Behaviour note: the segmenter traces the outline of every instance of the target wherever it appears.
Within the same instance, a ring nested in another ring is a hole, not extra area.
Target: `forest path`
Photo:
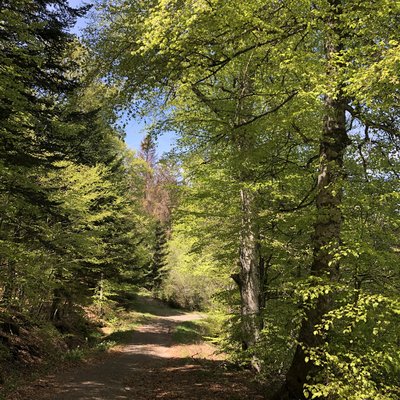
[[[159,399],[168,400],[209,400],[258,400],[264,398],[257,391],[249,373],[245,371],[228,371],[221,366],[221,356],[216,356],[214,347],[207,343],[178,344],[173,341],[173,331],[181,322],[194,321],[203,317],[199,314],[181,312],[164,307],[163,312],[145,324],[132,331],[129,343],[97,362],[79,366],[62,374],[55,374],[39,381],[35,386],[30,388],[29,398],[36,400],[151,400]]]

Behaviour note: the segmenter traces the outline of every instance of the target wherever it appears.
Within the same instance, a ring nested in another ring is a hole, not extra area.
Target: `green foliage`
[[[108,340],[104,340],[97,344],[96,349],[101,352],[104,352],[112,348],[113,347],[114,347],[119,343],[116,341]]]
[[[85,350],[84,349],[76,348],[67,351],[64,356],[64,359],[65,361],[76,362],[83,360],[86,354]]]
[[[146,277],[147,286],[155,291],[159,290],[160,286],[165,278],[165,271],[167,251],[167,237],[166,226],[163,226],[160,221],[156,221],[155,228],[155,237],[154,242],[153,255],[150,266],[150,270]]]
[[[389,399],[397,399],[399,395],[400,357],[398,346],[399,303],[397,299],[391,299],[382,295],[372,295],[362,291],[347,294],[347,303],[345,295],[340,296],[338,307],[326,314],[321,325],[316,328],[315,335],[323,335],[330,338],[323,348],[309,350],[307,360],[311,361],[321,369],[316,383],[307,385],[306,390],[311,398],[317,398],[321,396],[328,398],[333,395],[339,399],[349,399],[354,400],[366,398]]]
[[[182,232],[183,226],[177,225],[168,244],[169,247],[168,252],[166,270],[167,275],[161,289],[161,295],[164,300],[173,305],[183,308],[193,310],[201,310],[211,308],[213,295],[217,292],[224,281],[223,272],[219,270],[219,266],[213,259],[212,254],[200,253],[193,251],[195,240],[188,235]]]
[[[207,321],[198,320],[200,321],[188,321],[181,323],[176,326],[172,335],[174,342],[181,344],[188,344],[197,343],[203,341],[205,336],[209,336],[209,329]]]
[[[399,3],[388,0],[370,2],[325,0],[275,2],[224,0],[97,1],[96,21],[88,30],[86,45],[92,47],[98,76],[87,67],[89,49],[73,41],[65,30],[82,11],[69,9],[63,0],[47,1],[19,0],[5,3],[1,11],[3,28],[0,80],[0,134],[0,286],[3,306],[57,322],[60,330],[78,305],[94,303],[100,313],[110,313],[120,296],[142,284],[177,306],[193,309],[213,309],[222,328],[220,340],[241,364],[257,359],[269,381],[291,371],[291,358],[310,373],[303,392],[308,398],[393,399],[399,397],[398,302],[399,281],[399,106]],[[246,306],[240,284],[245,244],[258,256],[251,263],[260,266],[260,287],[254,288],[260,307],[255,318],[261,330],[254,345],[242,352]],[[127,152],[113,123],[122,106],[131,114],[148,115],[153,121],[139,157]],[[171,129],[180,134],[177,168],[166,160],[157,163],[152,136]],[[196,326],[181,326],[176,333],[179,340],[195,340]],[[157,314],[158,304],[146,304],[149,314]],[[301,397],[302,387],[293,389],[292,397]],[[176,188],[177,174],[182,179],[178,196]],[[69,357],[80,357],[78,350]]]
[[[121,138],[121,132],[114,127],[116,112],[109,102],[116,92],[97,81],[89,81],[87,51],[67,30],[74,24],[77,17],[83,15],[87,7],[77,10],[70,8],[65,0],[19,0],[3,2],[1,9],[0,104],[0,299],[3,312],[27,317],[17,323],[22,329],[31,328],[31,323],[39,329],[30,331],[40,343],[38,353],[45,358],[50,357],[55,343],[71,347],[66,358],[77,359],[81,357],[87,344],[97,341],[81,309],[93,303],[100,309],[106,308],[113,297],[124,290],[134,290],[143,276],[143,270],[151,256],[146,240],[149,235],[151,219],[145,212],[142,202],[144,191],[143,161],[127,149]],[[7,348],[12,348],[11,342],[6,342],[3,360],[12,363],[19,361],[7,355]]]

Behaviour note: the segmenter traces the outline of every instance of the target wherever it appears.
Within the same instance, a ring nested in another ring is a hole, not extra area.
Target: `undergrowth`
[[[62,320],[54,322],[36,319],[24,314],[7,315],[0,313],[0,400],[8,398],[21,386],[49,373],[84,361],[107,351],[113,347],[127,343],[136,327],[154,317],[158,311],[158,304],[153,304],[148,300],[143,302],[142,297],[150,295],[146,293],[138,297],[131,294],[120,299],[109,300],[101,305],[101,312],[96,304],[75,311]]]
[[[210,333],[210,328],[207,321],[200,320],[198,321],[185,321],[176,326],[173,332],[172,337],[175,343],[183,344],[187,344],[198,343],[204,340]]]
[[[54,323],[47,321],[32,321],[26,316],[21,316],[19,320],[14,318],[13,322],[7,324],[0,314],[0,376],[2,380],[0,387],[0,400],[6,399],[22,385],[33,381],[47,374],[87,360],[118,345],[123,345],[130,342],[133,334],[139,325],[147,323],[152,319],[162,316],[180,316],[184,311],[172,309],[161,302],[152,298],[150,292],[144,292],[134,295],[115,297],[103,302],[100,307],[96,304],[77,310],[75,314]],[[172,333],[173,342],[181,344],[189,344],[196,343],[206,340],[215,340],[221,328],[221,322],[217,316],[210,314],[201,320],[180,322]],[[10,344],[14,341],[21,351],[17,351]]]

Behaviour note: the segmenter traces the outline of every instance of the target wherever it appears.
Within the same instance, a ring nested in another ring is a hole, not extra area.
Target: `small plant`
[[[64,358],[65,361],[70,361],[74,362],[81,361],[85,356],[85,350],[79,347],[77,347],[77,348],[69,350],[65,353]]]
[[[105,340],[97,344],[96,349],[99,351],[106,351],[115,346],[118,344],[116,341],[110,340]]]

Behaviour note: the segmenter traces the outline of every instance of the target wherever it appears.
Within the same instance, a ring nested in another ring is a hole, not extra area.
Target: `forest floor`
[[[141,298],[142,304],[150,310],[150,316],[143,324],[123,333],[125,344],[116,347],[99,358],[94,358],[82,363],[39,379],[25,388],[21,388],[8,399],[13,400],[126,400],[130,399],[141,400],[176,400],[180,399],[191,400],[260,400],[264,398],[259,387],[253,381],[251,372],[227,369],[222,354],[216,354],[216,349],[210,344],[189,335],[191,325],[202,319],[202,314],[177,311],[151,299]]]

